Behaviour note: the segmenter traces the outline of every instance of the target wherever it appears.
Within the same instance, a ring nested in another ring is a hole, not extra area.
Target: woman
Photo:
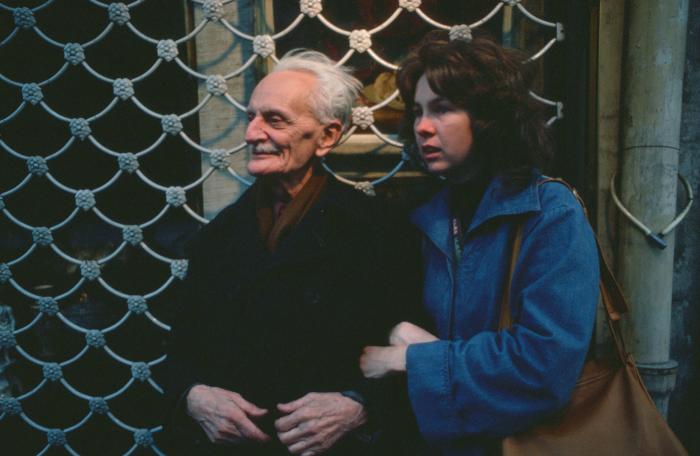
[[[398,86],[407,105],[407,125],[413,128],[404,137],[417,159],[429,173],[445,178],[446,188],[412,214],[412,221],[423,234],[424,306],[433,319],[434,333],[405,321],[392,330],[389,347],[366,347],[360,362],[366,377],[375,378],[405,372],[411,404],[423,438],[443,455],[481,454],[487,451],[503,437],[521,431],[566,404],[584,362],[592,334],[598,290],[598,258],[593,234],[581,207],[567,187],[554,183],[545,183],[538,171],[549,156],[546,129],[537,104],[529,95],[528,82],[521,67],[522,57],[486,39],[476,38],[471,41],[448,41],[445,34],[431,35],[406,61],[398,73]],[[509,303],[514,323],[510,329],[498,329],[504,289],[511,279]],[[509,272],[515,232],[521,228],[522,241],[512,276]]]

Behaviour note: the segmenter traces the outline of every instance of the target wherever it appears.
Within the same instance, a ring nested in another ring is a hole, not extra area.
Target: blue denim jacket
[[[510,190],[501,177],[494,178],[488,186],[466,233],[460,261],[456,261],[450,225],[451,217],[446,189],[412,214],[412,221],[424,235],[423,249],[425,278],[424,303],[434,322],[440,341],[411,345],[406,352],[409,395],[422,435],[445,455],[482,454],[489,439],[513,434],[565,405],[580,373],[591,339],[598,295],[599,265],[593,233],[581,207],[568,188],[558,183],[537,184],[540,175],[522,190]],[[512,234],[517,221],[525,219],[522,244],[513,275],[511,301],[514,324],[510,330],[497,331],[500,307],[512,250]]]

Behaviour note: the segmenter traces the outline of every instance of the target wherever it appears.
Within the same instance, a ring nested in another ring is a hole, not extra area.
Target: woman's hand
[[[362,356],[360,358],[360,367],[363,373],[366,378],[381,378],[393,373],[406,373],[406,353],[408,345],[436,341],[438,338],[420,327],[408,322],[401,322],[392,329],[389,339],[391,346],[385,347],[369,346],[364,348]]]
[[[392,330],[389,337],[389,341],[392,346],[404,346],[417,343],[423,343],[436,341],[438,338],[432,334],[420,327],[411,323],[404,321],[395,326]]]
[[[407,346],[397,346],[383,347],[369,346],[364,348],[363,353],[360,358],[360,367],[363,373],[366,378],[381,378],[393,373],[406,372],[406,352]]]

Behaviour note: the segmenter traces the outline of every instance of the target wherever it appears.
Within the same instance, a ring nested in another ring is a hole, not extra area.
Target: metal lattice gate
[[[531,11],[544,1],[507,0],[455,1],[399,0],[343,2],[302,1],[137,0],[128,4],[86,0],[0,3],[0,225],[0,452],[12,454],[110,454],[163,453],[159,450],[161,375],[165,339],[170,328],[172,284],[186,276],[188,264],[179,247],[186,236],[204,223],[252,181],[243,173],[246,151],[243,135],[247,97],[266,64],[273,65],[281,51],[300,45],[323,50],[341,63],[351,63],[366,84],[361,103],[353,110],[352,125],[335,155],[324,166],[340,180],[366,192],[401,172],[407,159],[396,136],[396,119],[402,107],[391,76],[410,42],[431,28],[448,29],[452,39],[469,39],[473,29],[491,27],[507,43],[535,42],[529,59],[537,63],[564,36],[562,24],[545,20]],[[362,156],[387,164],[381,172],[354,172],[342,159]],[[562,117],[562,104],[532,92],[532,96],[552,107],[551,123]],[[512,25],[517,20],[523,24],[519,38]]]

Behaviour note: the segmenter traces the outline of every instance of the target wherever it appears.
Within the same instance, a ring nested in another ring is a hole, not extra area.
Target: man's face
[[[309,94],[316,90],[317,80],[313,74],[297,71],[282,71],[269,74],[257,85],[252,94],[247,112],[249,121],[245,137],[246,142],[252,147],[247,169],[254,176],[274,175],[284,182],[300,182],[308,174],[313,157],[321,157],[329,151],[326,127],[317,120],[308,103]]]

